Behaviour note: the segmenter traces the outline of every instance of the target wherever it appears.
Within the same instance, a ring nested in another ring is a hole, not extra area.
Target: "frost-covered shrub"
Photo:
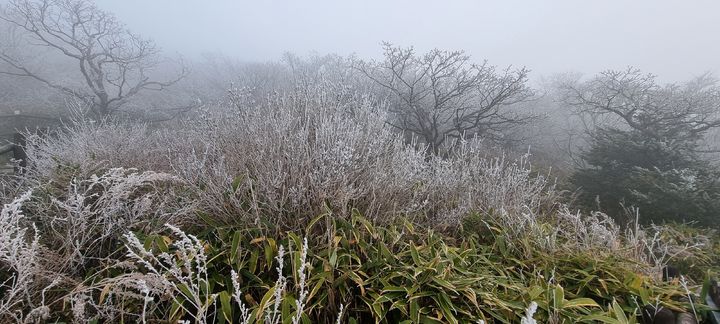
[[[189,211],[194,211],[193,203],[179,178],[169,174],[150,171],[140,172],[134,169],[114,168],[83,178],[79,176],[78,168],[60,167],[46,180],[36,174],[14,183],[16,190],[26,186],[32,189],[4,206],[0,215],[0,321],[31,322],[41,322],[47,319],[51,312],[58,312],[57,305],[62,305],[62,299],[71,304],[70,310],[78,321],[90,319],[86,314],[98,314],[103,307],[92,302],[93,295],[84,294],[85,276],[114,263],[123,258],[121,236],[131,230],[141,233],[151,233],[162,228],[164,223],[170,221],[182,224],[186,220]]]
[[[208,196],[208,207],[215,210],[229,222],[238,222],[233,217],[249,217],[253,219],[259,214],[278,217],[289,214],[312,215],[322,211],[323,201],[342,211],[347,211],[354,200],[372,197],[373,181],[382,181],[384,174],[392,172],[392,160],[405,152],[403,146],[383,125],[382,115],[373,111],[368,102],[361,99],[346,102],[321,95],[313,97],[298,97],[289,95],[275,97],[256,107],[239,107],[233,111],[213,112],[203,120],[189,123],[186,127],[189,131],[182,140],[170,139],[168,156],[174,170],[189,181],[201,185]],[[224,199],[230,189],[234,196],[242,195],[241,201],[252,201],[253,205],[245,207],[232,197]],[[236,203],[228,206],[218,206],[217,199]],[[181,143],[197,143],[197,147],[185,148]],[[415,159],[422,160],[422,155],[418,154]]]
[[[562,207],[556,214],[557,219],[556,230],[563,232],[575,249],[590,249],[605,248],[611,250],[615,250],[620,249],[623,244],[623,236],[619,226],[614,222],[612,218],[605,214],[600,212],[593,212],[588,215],[584,215],[579,212],[571,213],[567,206]]]
[[[132,167],[142,170],[162,171],[162,166],[157,164],[163,160],[157,158],[165,151],[157,143],[154,133],[145,124],[131,124],[109,120],[99,121],[79,120],[75,123],[69,124],[63,128],[48,134],[40,134],[33,132],[26,133],[26,151],[28,159],[28,166],[25,178],[36,179],[42,181],[58,176],[58,172],[69,166],[85,173],[77,176],[88,176],[97,171],[117,167]]]
[[[666,224],[664,225],[653,225],[646,227],[637,226],[633,229],[628,229],[625,234],[628,246],[634,247],[635,257],[640,262],[654,265],[656,276],[661,277],[656,273],[660,273],[663,267],[670,264],[688,277],[697,278],[702,278],[708,275],[708,267],[712,276],[716,276],[718,270],[717,266],[720,262],[720,236],[716,230],[712,229],[695,227],[684,224]]]
[[[188,210],[192,210],[192,203],[176,193],[181,192],[183,185],[178,178],[165,173],[159,173],[151,171],[139,172],[135,169],[113,168],[98,175],[93,174],[86,178],[73,177],[65,184],[54,178],[48,183],[37,185],[33,198],[27,203],[28,221],[34,222],[42,233],[42,243],[53,248],[46,252],[53,256],[54,266],[69,274],[82,269],[90,262],[94,263],[107,257],[117,249],[119,236],[130,229],[149,232],[159,228],[167,221],[183,221],[179,218]]]
[[[148,249],[135,234],[130,233],[124,234],[129,261],[135,266],[133,273],[106,280],[102,284],[118,293],[130,296],[128,290],[135,290],[134,298],[142,300],[142,311],[135,315],[144,323],[154,317],[151,310],[165,301],[173,301],[179,308],[175,314],[167,314],[178,318],[164,318],[170,320],[178,320],[182,317],[189,317],[196,323],[206,323],[211,319],[233,320],[232,307],[229,302],[231,296],[240,311],[240,323],[246,324],[261,322],[272,324],[291,322],[297,324],[308,317],[304,310],[308,303],[309,281],[308,274],[311,262],[308,258],[309,248],[306,238],[298,251],[297,268],[289,279],[284,272],[285,249],[281,244],[274,259],[276,263],[277,281],[267,293],[267,298],[259,305],[247,306],[244,298],[238,273],[234,268],[229,274],[232,286],[220,292],[214,292],[218,287],[218,281],[225,277],[218,277],[217,258],[210,259],[206,251],[208,242],[204,242],[192,234],[188,234],[173,225],[165,225],[172,233],[172,243],[159,251]],[[294,304],[296,310],[291,314],[280,308],[288,303]],[[297,289],[295,296],[289,294],[293,287]],[[249,269],[236,269],[247,273]],[[294,282],[289,282],[292,278],[296,278]]]
[[[203,119],[187,122],[180,131],[166,130],[163,135],[168,163],[174,173],[197,186],[202,206],[218,224],[234,224],[257,220],[262,216],[279,225],[294,227],[325,211],[325,205],[341,216],[347,216],[352,208],[363,210],[369,218],[379,222],[389,222],[399,215],[437,224],[455,225],[469,211],[505,210],[514,214],[520,211],[536,214],[542,206],[551,205],[554,197],[553,187],[547,178],[533,173],[526,157],[517,160],[490,156],[477,139],[457,144],[454,153],[446,157],[431,156],[414,145],[409,145],[386,125],[384,111],[369,98],[351,93],[335,93],[319,87],[306,92],[272,96],[265,101],[254,105],[236,97],[236,107],[205,112]]]
[[[422,146],[409,144],[387,125],[383,106],[375,99],[334,84],[318,81],[291,93],[270,95],[263,101],[248,100],[246,92],[233,91],[232,105],[201,111],[198,118],[169,127],[151,130],[146,127],[108,121],[93,123],[84,122],[47,137],[32,135],[28,138],[29,169],[25,178],[32,183],[61,180],[66,182],[74,177],[85,178],[111,167],[121,167],[169,173],[177,176],[192,187],[204,220],[217,224],[244,224],[264,221],[295,229],[327,208],[346,218],[354,207],[376,222],[389,222],[399,216],[433,224],[454,225],[468,212],[477,211],[495,215],[494,210],[504,210],[510,215],[536,215],[543,208],[553,204],[554,195],[553,186],[546,177],[533,173],[526,157],[515,160],[502,156],[494,157],[483,147],[480,139],[457,143],[452,154],[444,157],[431,156]]]
[[[36,229],[32,229],[23,225],[24,216],[22,209],[23,204],[29,200],[32,192],[27,192],[10,203],[4,205],[0,213],[0,321],[8,321],[13,320],[20,322],[23,317],[23,309],[30,306],[27,299],[32,295],[33,283],[40,270],[39,249],[38,243],[39,237]]]
[[[209,313],[219,294],[211,293],[208,269],[208,262],[203,243],[193,235],[185,233],[178,228],[171,225],[166,225],[178,239],[172,245],[172,255],[167,252],[163,252],[156,255],[146,249],[136,236],[132,233],[124,235],[127,241],[128,257],[142,267],[142,271],[147,271],[145,278],[137,280],[139,289],[143,296],[143,304],[142,319],[144,323],[147,305],[153,301],[151,295],[159,295],[165,299],[173,299],[177,304],[181,305],[188,314],[194,318],[196,323],[206,323]],[[155,284],[148,285],[148,281]]]

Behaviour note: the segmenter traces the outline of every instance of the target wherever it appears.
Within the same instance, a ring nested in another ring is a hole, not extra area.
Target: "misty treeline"
[[[720,255],[716,231],[720,202],[717,136],[720,125],[720,85],[708,74],[683,82],[666,84],[638,68],[604,71],[590,77],[566,73],[541,78],[522,66],[497,66],[459,50],[418,50],[389,43],[378,44],[378,58],[284,54],[280,59],[249,63],[216,53],[192,59],[165,53],[151,40],[130,31],[117,18],[86,0],[9,0],[0,11],[0,122],[16,113],[61,118],[64,126],[48,132],[26,131],[26,167],[0,181],[0,317],[0,321],[169,321],[262,323],[401,322],[571,322],[631,323],[629,319],[655,317],[662,309],[702,318],[709,308],[704,304]],[[671,263],[687,275],[668,283],[660,279],[660,271]]]

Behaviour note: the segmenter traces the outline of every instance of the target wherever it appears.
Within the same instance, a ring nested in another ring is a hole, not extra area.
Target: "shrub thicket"
[[[681,299],[693,295],[715,260],[707,250],[717,246],[715,234],[672,232],[663,227],[622,229],[605,213],[579,214],[562,205],[552,182],[532,170],[526,158],[488,157],[479,141],[459,143],[457,151],[444,158],[427,156],[386,129],[380,111],[361,96],[318,89],[275,96],[264,102],[209,111],[199,119],[159,130],[113,123],[80,123],[48,137],[29,136],[27,172],[4,185],[0,232],[0,321],[24,322],[63,321],[151,322],[155,321],[296,323],[303,322],[424,322],[516,322],[520,320],[626,323],[647,303],[680,311],[705,311],[701,304]],[[682,257],[693,276],[666,284],[659,280],[661,266]]]

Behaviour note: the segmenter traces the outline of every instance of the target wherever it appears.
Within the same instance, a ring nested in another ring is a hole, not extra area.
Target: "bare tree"
[[[649,138],[666,141],[670,140],[674,142],[693,141],[699,140],[709,130],[720,127],[720,89],[717,85],[717,80],[705,74],[683,84],[658,85],[655,75],[645,74],[634,68],[618,71],[606,71],[585,82],[568,82],[562,85],[564,101],[577,108],[579,114],[586,117],[590,124],[586,129],[591,130],[595,127],[626,127],[640,132]]]
[[[13,76],[31,78],[85,102],[96,116],[106,116],[112,114],[138,93],[145,90],[162,90],[183,78],[187,73],[184,63],[177,76],[165,81],[154,80],[147,74],[160,65],[159,50],[155,43],[129,31],[113,15],[98,8],[90,0],[11,0],[0,14],[0,19],[18,27],[25,32],[28,43],[36,47],[52,49],[77,63],[82,81],[80,86],[64,81],[56,80],[29,66],[20,56],[8,51],[0,51],[0,62],[6,63],[0,73]]]
[[[472,64],[469,56],[460,51],[444,51],[435,49],[419,57],[412,48],[395,47],[388,43],[383,43],[385,60],[379,62],[373,61],[369,62],[355,61],[354,67],[390,93],[390,110],[396,117],[388,123],[401,130],[417,135],[437,153],[441,145],[449,138],[461,138],[479,136],[497,140],[503,140],[503,131],[510,127],[528,122],[532,116],[524,116],[508,109],[511,105],[530,100],[535,95],[527,85],[528,70],[524,68],[514,70],[509,67],[500,71],[485,62],[481,64]]]

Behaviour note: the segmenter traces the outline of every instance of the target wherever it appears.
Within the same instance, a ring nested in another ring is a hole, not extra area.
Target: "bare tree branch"
[[[509,126],[526,123],[531,117],[512,113],[507,109],[510,105],[530,100],[535,95],[527,85],[527,70],[523,68],[515,70],[508,68],[502,71],[497,71],[485,62],[479,65],[471,63],[470,58],[461,51],[443,51],[436,49],[421,56],[416,54],[413,48],[399,48],[387,43],[383,43],[385,60],[378,62],[355,61],[353,67],[390,93],[391,104],[389,109],[396,119],[390,122],[391,125],[403,131],[417,135],[437,153],[441,145],[449,138],[463,138],[475,136],[482,136],[500,140],[498,135]]]
[[[154,80],[147,74],[159,65],[159,50],[154,43],[128,31],[113,15],[98,8],[89,0],[11,0],[4,11],[0,14],[0,19],[9,23],[23,30],[29,35],[27,41],[31,45],[51,48],[76,61],[83,80],[83,86],[77,87],[57,83],[26,65],[18,58],[6,52],[0,52],[0,61],[5,63],[6,67],[0,70],[1,74],[31,78],[79,99],[89,105],[93,113],[100,117],[109,115],[116,111],[132,97],[145,90],[162,90],[184,78],[188,73],[186,65],[182,63],[178,76],[166,81]]]
[[[593,119],[604,116],[611,116],[617,119],[620,124],[640,132],[646,136],[659,140],[694,141],[702,137],[705,132],[720,127],[720,90],[715,80],[708,73],[682,85],[672,84],[662,86],[656,83],[654,75],[644,73],[632,67],[621,71],[605,71],[585,83],[571,82],[562,85],[564,101],[575,107],[580,116],[586,115]],[[607,127],[618,127],[616,125],[600,125]]]

